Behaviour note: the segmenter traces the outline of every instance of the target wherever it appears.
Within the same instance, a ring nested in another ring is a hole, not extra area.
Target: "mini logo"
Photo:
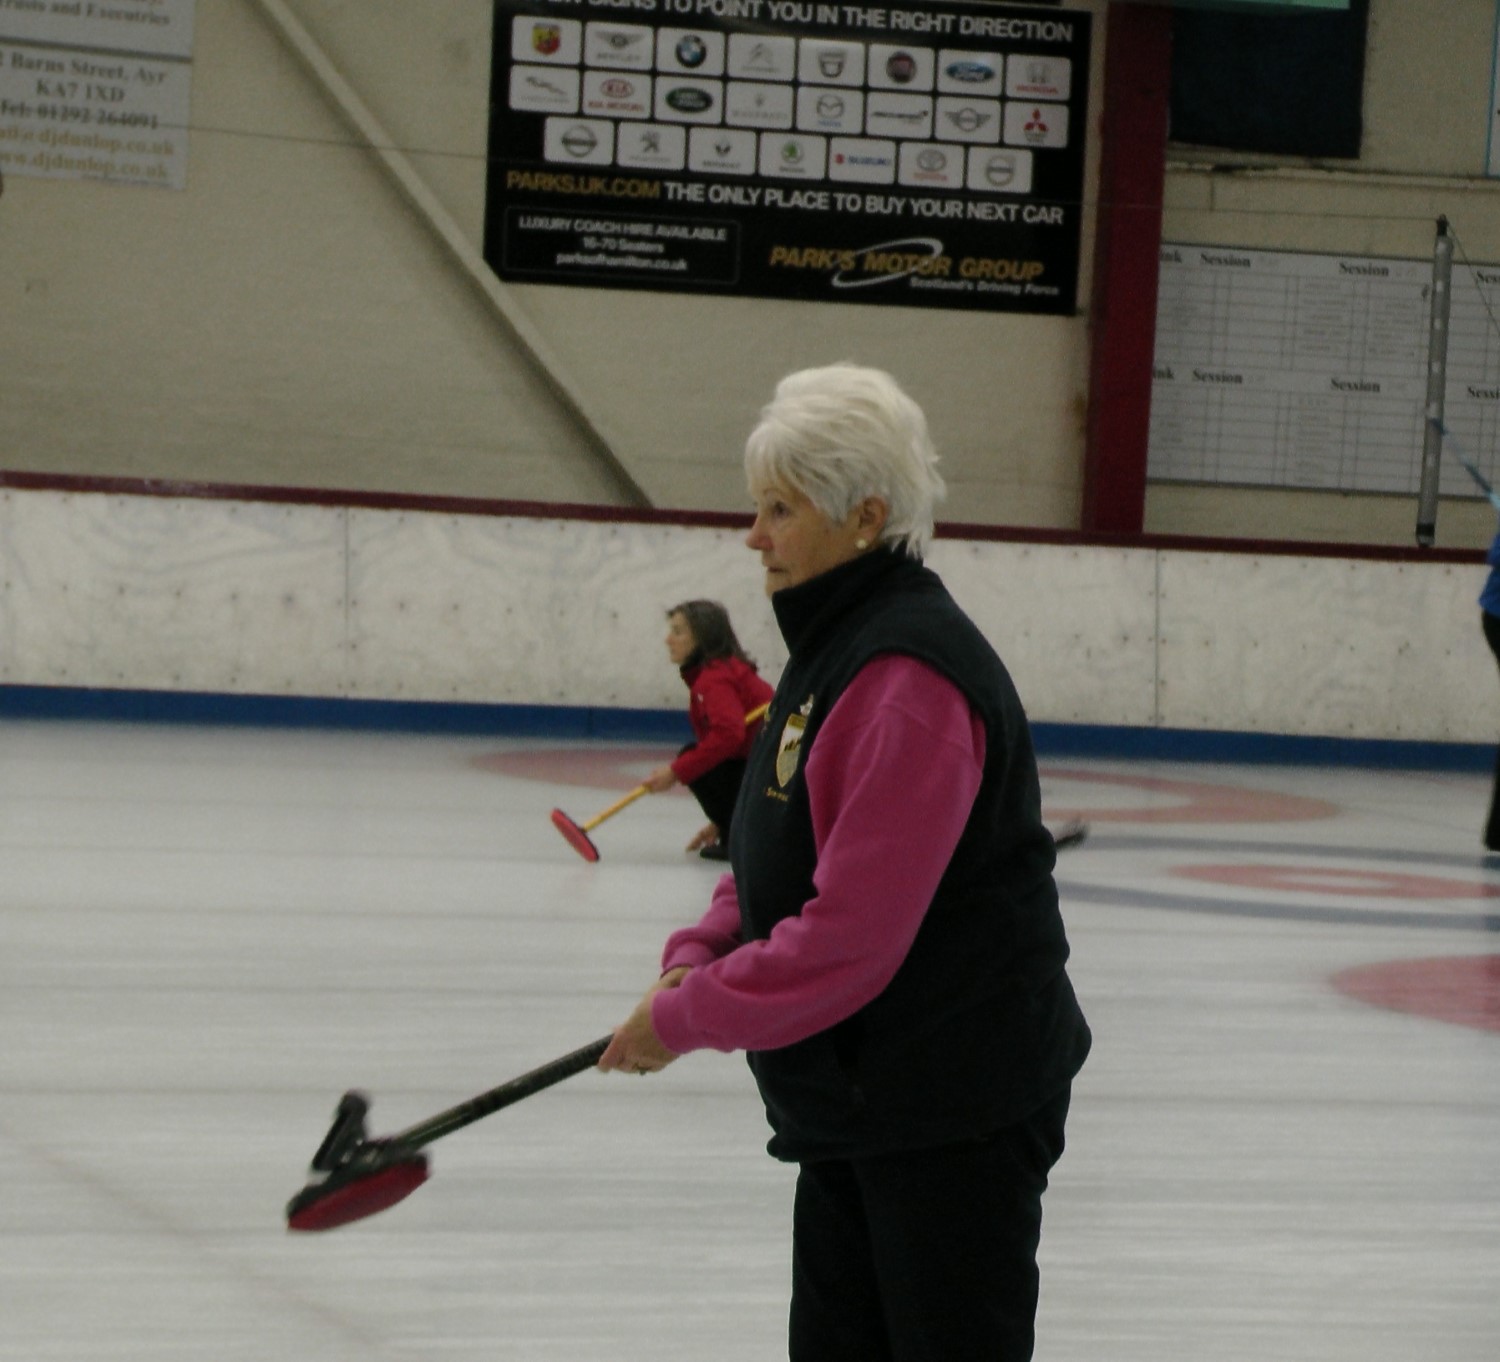
[[[676,58],[681,65],[691,69],[702,65],[708,57],[708,49],[702,38],[696,34],[687,34],[678,40],[675,50]]]
[[[917,75],[917,63],[915,58],[909,53],[903,51],[892,54],[886,64],[886,73],[891,80],[899,84],[909,84]]]
[[[535,23],[532,29],[532,46],[534,51],[543,56],[553,55],[560,50],[562,43],[561,27],[556,24]]]
[[[571,154],[580,158],[588,155],[597,149],[598,139],[591,129],[585,126],[575,125],[562,134],[560,141],[563,148]]]
[[[944,74],[950,79],[962,83],[981,84],[992,80],[996,73],[993,67],[986,63],[970,60],[954,61],[945,68]]]
[[[712,107],[713,99],[707,92],[693,87],[682,87],[670,90],[665,97],[665,102],[673,109],[682,113],[701,113]]]
[[[826,79],[836,79],[843,75],[846,64],[846,54],[840,49],[823,49],[818,52],[817,63],[820,74]]]
[[[955,111],[951,111],[946,114],[948,121],[958,130],[967,133],[973,133],[990,121],[992,115],[969,107],[963,107]]]

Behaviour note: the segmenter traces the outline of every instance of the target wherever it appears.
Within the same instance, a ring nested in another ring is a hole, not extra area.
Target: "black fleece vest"
[[[733,825],[731,852],[746,939],[762,939],[812,897],[816,859],[804,770],[824,719],[857,672],[877,654],[903,653],[928,663],[960,688],[983,720],[987,737],[983,779],[963,834],[905,961],[883,993],[844,1021],[794,1045],[748,1055],[773,1131],[769,1152],[785,1160],[848,1157],[936,1145],[983,1135],[1023,1118],[1061,1090],[1083,1064],[1090,1036],[1064,969],[1068,951],[1052,873],[1055,850],[1041,819],[1039,784],[1030,734],[1020,700],[1000,659],[931,571],[900,554],[879,550],[773,596],[772,603],[790,654],[763,730],[752,751]],[[923,809],[911,808],[908,836],[923,837]]]

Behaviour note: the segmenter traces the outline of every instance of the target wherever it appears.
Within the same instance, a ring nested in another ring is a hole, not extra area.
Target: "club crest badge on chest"
[[[776,779],[783,789],[790,783],[797,770],[800,759],[803,735],[814,704],[814,696],[810,694],[800,707],[788,715],[780,736],[775,766]]]

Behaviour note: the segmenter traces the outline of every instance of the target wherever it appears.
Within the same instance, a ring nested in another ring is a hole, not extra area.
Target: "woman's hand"
[[[647,992],[624,1023],[617,1029],[596,1067],[604,1071],[614,1070],[638,1074],[659,1071],[679,1057],[663,1045],[656,1033],[651,1018],[651,1001],[654,995],[663,989],[677,987],[689,972],[689,967],[683,966],[667,972]]]
[[[720,831],[716,824],[710,822],[702,827],[690,840],[685,849],[690,852],[698,850],[704,847],[717,844],[721,838]]]
[[[656,768],[642,782],[652,793],[662,793],[672,788],[677,783],[677,778],[669,765]]]

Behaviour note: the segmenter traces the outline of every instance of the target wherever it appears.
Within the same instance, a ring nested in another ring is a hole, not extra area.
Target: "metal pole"
[[[1446,217],[1438,217],[1437,222],[1430,307],[1428,370],[1423,449],[1415,539],[1420,547],[1430,547],[1434,544],[1441,464],[1451,286],[1453,244]]]

